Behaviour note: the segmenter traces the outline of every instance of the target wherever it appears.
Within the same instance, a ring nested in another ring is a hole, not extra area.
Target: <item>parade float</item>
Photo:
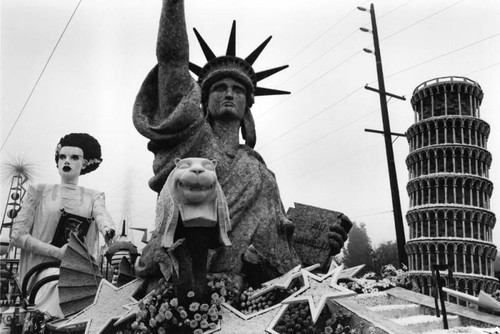
[[[257,83],[287,66],[255,72],[252,65],[269,41],[270,37],[244,59],[236,56],[236,26],[233,22],[226,53],[218,58],[195,29],[208,63],[202,67],[190,63],[182,0],[164,0],[161,16],[157,48],[158,63],[146,77],[134,104],[134,124],[139,132],[150,140],[147,148],[155,154],[153,169],[155,174],[149,184],[158,194],[155,230],[140,253],[131,242],[116,239],[98,259],[89,255],[89,251],[77,235],[71,234],[60,261],[42,265],[59,267],[59,274],[48,277],[30,289],[25,281],[16,280],[16,264],[2,267],[2,297],[9,299],[2,312],[2,333],[127,333],[192,334],[214,333],[271,334],[390,333],[441,333],[438,329],[444,326],[449,333],[493,333],[500,323],[496,301],[468,300],[478,305],[477,309],[451,305],[439,297],[444,290],[437,275],[434,298],[414,292],[407,272],[388,267],[376,274],[370,273],[356,278],[363,266],[347,268],[334,260],[347,237],[352,222],[342,213],[297,203],[285,213],[274,176],[254,148],[256,139],[255,126],[250,109],[256,96],[288,93],[263,87]],[[37,309],[36,295],[41,285],[58,281],[58,296],[64,317],[56,318]],[[21,194],[12,199],[21,206]],[[189,75],[189,69],[199,77],[196,81]],[[239,143],[240,129],[245,145]]]

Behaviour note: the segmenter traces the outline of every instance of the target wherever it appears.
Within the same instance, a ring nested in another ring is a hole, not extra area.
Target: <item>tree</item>
[[[381,267],[386,265],[391,264],[396,268],[399,268],[400,266],[398,254],[397,245],[394,241],[386,241],[388,242],[381,243],[374,251],[375,256],[377,260],[377,265]]]
[[[353,222],[353,225],[350,231],[347,245],[345,249],[344,256],[344,264],[348,267],[353,267],[361,264],[365,264],[364,272],[374,271],[373,258],[373,252],[370,239],[368,236],[365,225],[364,223],[359,223]]]

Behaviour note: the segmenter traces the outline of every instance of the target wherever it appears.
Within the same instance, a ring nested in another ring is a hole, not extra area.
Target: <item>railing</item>
[[[476,82],[472,80],[465,77],[457,76],[450,76],[446,77],[441,77],[428,80],[424,82],[419,85],[414,89],[413,94],[414,94],[418,91],[428,86],[436,85],[437,84],[450,82],[455,83],[467,83],[476,86],[480,88],[480,85]]]

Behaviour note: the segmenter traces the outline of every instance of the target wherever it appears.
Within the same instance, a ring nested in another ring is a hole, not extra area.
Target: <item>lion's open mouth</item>
[[[211,190],[214,188],[214,184],[208,185],[208,186],[197,183],[193,184],[194,183],[187,183],[180,181],[178,182],[178,186],[186,190],[195,191],[206,191]]]

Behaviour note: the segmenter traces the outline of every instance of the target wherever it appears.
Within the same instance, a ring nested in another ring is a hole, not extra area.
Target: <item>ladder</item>
[[[13,224],[21,208],[23,199],[26,193],[26,189],[24,185],[28,179],[23,175],[21,174],[13,176],[9,190],[9,194],[7,200],[0,228],[0,234],[5,233],[4,228],[9,230],[8,231],[9,240],[10,238]],[[13,260],[19,259],[19,249],[16,247],[10,247],[8,252],[6,255],[6,259]]]

